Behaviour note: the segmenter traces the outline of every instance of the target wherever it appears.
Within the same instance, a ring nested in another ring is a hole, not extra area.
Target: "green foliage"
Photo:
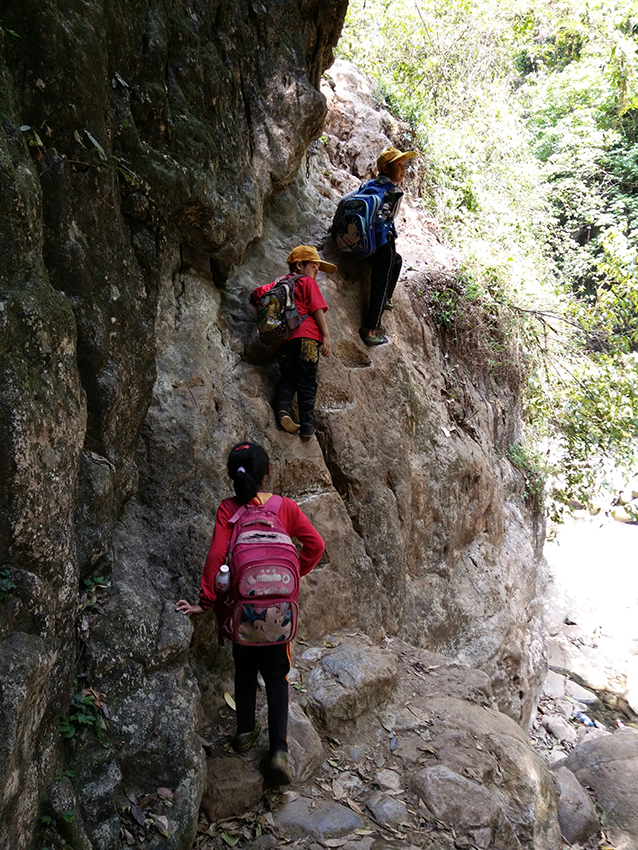
[[[9,570],[4,569],[0,571],[0,601],[3,601],[9,598],[11,594],[16,588],[15,583],[11,580]]]
[[[437,324],[441,325],[446,328],[451,328],[458,315],[458,304],[459,296],[457,291],[450,287],[446,287],[442,290],[434,292],[432,299],[432,315]]]
[[[534,500],[541,506],[544,496],[544,484],[547,472],[546,463],[540,452],[522,443],[516,443],[509,446],[507,450],[507,456],[511,463],[524,474],[526,482],[525,495],[527,499]]]
[[[104,702],[92,691],[85,690],[74,695],[69,714],[60,717],[60,732],[63,738],[71,738],[83,729],[90,727],[94,730],[100,742],[105,743],[107,728],[104,712]]]
[[[110,579],[103,576],[84,578],[83,581],[84,586],[87,592],[91,592],[96,588],[105,588],[110,586]]]
[[[463,258],[464,292],[453,285],[435,289],[430,300],[430,314],[442,328],[458,330],[473,298],[491,333],[489,345],[498,346],[497,325],[508,332],[527,368],[524,410],[530,439],[543,448],[548,462],[541,464],[531,448],[511,447],[509,458],[526,473],[530,496],[537,497],[541,470],[547,469],[555,480],[554,497],[558,502],[591,504],[597,492],[615,488],[637,463],[638,404],[638,4],[635,0],[592,0],[586,4],[537,0],[533,5],[505,4],[490,0],[352,0],[338,52],[364,69],[377,84],[380,99],[404,122],[405,141],[418,146],[422,155],[413,165],[407,184],[444,226],[448,242],[457,247]]]

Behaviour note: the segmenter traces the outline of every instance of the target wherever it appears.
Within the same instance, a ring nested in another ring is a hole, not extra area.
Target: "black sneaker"
[[[300,428],[300,436],[303,441],[307,441],[311,439],[316,432],[316,427],[312,424],[303,424]]]

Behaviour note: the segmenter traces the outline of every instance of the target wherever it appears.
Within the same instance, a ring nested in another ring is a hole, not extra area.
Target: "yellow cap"
[[[412,151],[402,152],[392,146],[390,146],[381,153],[377,159],[377,168],[380,174],[385,166],[393,162],[403,159],[407,160],[415,157],[418,155],[416,151]]]
[[[296,246],[290,253],[286,261],[288,263],[294,263],[298,261],[303,263],[308,262],[318,262],[320,270],[330,274],[334,273],[337,269],[336,265],[322,260],[316,248],[311,246]]]

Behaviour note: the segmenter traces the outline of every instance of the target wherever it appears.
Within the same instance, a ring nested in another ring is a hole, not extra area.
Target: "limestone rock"
[[[566,682],[565,691],[566,695],[586,705],[590,705],[599,701],[597,695],[592,691],[584,687],[573,681],[568,679]]]
[[[594,806],[588,794],[578,781],[572,772],[565,767],[559,767],[553,772],[559,787],[558,810],[558,817],[562,834],[570,844],[584,841],[600,829],[600,823]]]
[[[317,770],[323,759],[323,750],[321,740],[308,718],[298,704],[291,703],[289,708],[288,737],[289,752],[292,759],[294,781],[298,783],[307,782]]]
[[[303,838],[310,836],[320,840],[339,837],[355,830],[363,827],[363,822],[359,816],[349,808],[338,804],[321,804],[311,810],[306,799],[299,798],[291,802],[285,803],[276,813],[274,818],[276,826],[285,830],[288,835]]]
[[[542,726],[550,732],[556,738],[560,741],[575,744],[578,739],[578,735],[577,730],[561,717],[544,717],[542,721]]]
[[[567,758],[565,765],[576,777],[581,784],[593,789],[596,801],[606,818],[606,828],[612,842],[623,850],[630,850],[638,845],[638,731],[625,727],[613,734],[586,741],[576,747]]]
[[[244,813],[256,804],[262,797],[264,785],[264,777],[252,762],[241,756],[240,755],[207,759],[207,778],[202,800],[202,808],[212,822]]]
[[[382,823],[388,823],[396,826],[408,822],[408,813],[406,804],[404,802],[386,794],[383,791],[374,792],[368,800],[366,805],[376,820]]]
[[[308,677],[309,703],[312,710],[327,729],[336,729],[344,722],[351,721],[385,699],[394,687],[397,671],[395,658],[391,653],[376,647],[360,647],[353,643],[344,643],[324,655]]]
[[[500,812],[499,806],[487,790],[480,784],[466,779],[443,765],[436,765],[425,769],[415,776],[413,782],[414,788],[427,807],[436,817],[453,825],[464,833],[472,833],[486,829],[491,830],[497,822]]]
[[[546,696],[556,699],[559,699],[565,696],[566,677],[559,674],[550,669],[547,674],[543,687],[543,691]]]

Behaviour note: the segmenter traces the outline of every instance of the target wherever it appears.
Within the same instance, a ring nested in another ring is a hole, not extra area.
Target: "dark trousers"
[[[288,751],[287,732],[289,692],[288,687],[288,675],[290,668],[290,643],[261,647],[233,645],[233,656],[235,664],[235,697],[238,735],[254,730],[257,686],[257,673],[261,673],[265,683],[268,708],[268,728],[271,755],[278,750]]]
[[[316,377],[321,343],[315,340],[304,338],[297,338],[283,343],[275,350],[275,356],[278,362],[281,377],[276,390],[276,410],[290,413],[295,394],[297,394],[300,424],[312,425],[317,387]]]
[[[364,327],[370,330],[379,328],[383,311],[386,303],[393,295],[400,273],[402,265],[402,257],[396,253],[394,238],[385,243],[370,258],[372,265],[369,307],[364,323]]]

